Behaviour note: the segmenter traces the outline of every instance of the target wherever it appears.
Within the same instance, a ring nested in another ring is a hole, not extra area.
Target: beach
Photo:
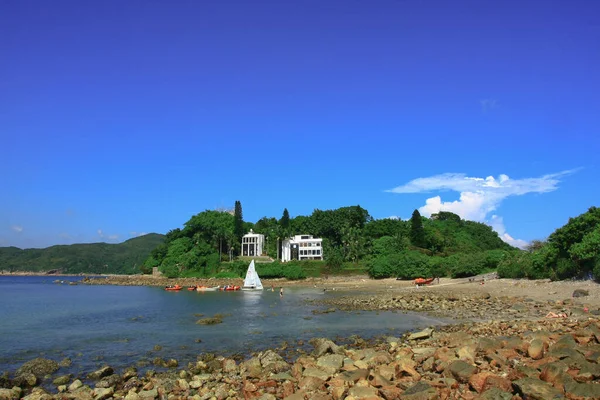
[[[454,318],[455,324],[371,340],[351,336],[352,343],[341,346],[332,338],[311,339],[311,349],[291,359],[282,356],[282,349],[265,350],[243,360],[199,353],[196,364],[178,365],[177,360],[162,360],[172,367],[166,372],[147,373],[140,377],[134,368],[114,372],[109,365],[88,377],[57,376],[61,370],[29,367],[0,382],[0,398],[13,399],[19,398],[94,399],[124,398],[132,400],[161,398],[176,399],[440,399],[542,399],[556,398],[591,399],[600,398],[600,289],[598,284],[587,281],[554,282],[496,279],[486,276],[473,281],[444,279],[432,285],[417,287],[411,281],[373,280],[363,277],[333,277],[299,281],[263,280],[264,287],[311,286],[327,291],[337,291],[341,295],[323,298],[324,310],[390,310],[400,312],[412,311]],[[85,279],[83,284],[151,285],[155,286],[204,284],[208,285],[239,284],[240,280],[209,280],[111,276]],[[39,385],[47,373],[51,373],[57,390],[50,390]]]

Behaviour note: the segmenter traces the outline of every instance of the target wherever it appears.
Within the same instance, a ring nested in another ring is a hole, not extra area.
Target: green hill
[[[15,272],[19,271],[28,272],[39,272],[56,271],[63,274],[96,273],[107,274],[133,274],[141,272],[139,267],[148,256],[152,250],[164,242],[165,235],[153,233],[131,239],[119,244],[98,243],[51,246],[43,249],[27,249],[23,250],[15,247],[0,247],[0,270]]]

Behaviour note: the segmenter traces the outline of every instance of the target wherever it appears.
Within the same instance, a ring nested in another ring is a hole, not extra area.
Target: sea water
[[[344,338],[355,335],[365,338],[380,336],[398,336],[407,331],[440,324],[444,321],[417,314],[396,312],[345,312],[319,313],[322,308],[308,301],[338,294],[311,287],[286,287],[282,296],[276,291],[197,292],[191,291],[169,292],[160,287],[65,284],[82,279],[78,277],[28,277],[0,276],[0,371],[13,372],[25,362],[37,357],[43,357],[59,361],[67,357],[72,360],[71,367],[61,368],[61,374],[70,373],[82,376],[104,365],[109,365],[116,369],[134,365],[149,365],[155,357],[177,359],[181,366],[197,359],[200,353],[215,353],[225,355],[239,354],[247,356],[254,352],[284,345],[295,348],[315,337]],[[216,314],[223,315],[222,324],[200,325],[196,321]]]

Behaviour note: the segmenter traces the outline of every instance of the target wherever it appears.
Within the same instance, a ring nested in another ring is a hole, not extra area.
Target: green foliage
[[[431,275],[431,271],[428,257],[417,251],[405,251],[398,253],[392,253],[375,257],[370,260],[368,272],[370,276],[376,279],[395,277],[403,279],[412,279],[420,277],[427,277]]]
[[[412,244],[417,247],[422,247],[422,248],[426,247],[426,242],[425,231],[423,225],[422,218],[418,210],[415,209],[412,214],[410,222],[410,239]]]
[[[236,242],[236,245],[233,247],[239,246],[239,243],[241,243],[242,236],[245,234],[241,202],[236,200],[234,210],[234,227],[233,231]]]
[[[343,267],[344,261],[344,257],[341,249],[331,247],[327,248],[324,244],[324,251],[327,268],[328,273],[335,273],[340,271]]]
[[[88,244],[58,245],[42,249],[28,249],[22,250],[15,247],[0,248],[0,269],[14,272],[19,271],[43,272],[50,271],[55,271],[65,274],[83,274],[87,273],[118,274],[136,274],[141,272],[143,265],[145,270],[149,269],[143,264],[151,252],[165,240],[165,235],[149,234],[134,238],[119,244],[96,243]]]
[[[452,278],[459,278],[468,277],[480,274],[485,268],[485,261],[486,261],[484,253],[480,252],[478,253],[459,253],[452,255],[447,258],[448,265],[450,270],[450,274]]]

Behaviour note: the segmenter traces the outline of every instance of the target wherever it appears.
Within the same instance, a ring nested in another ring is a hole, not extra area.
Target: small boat
[[[415,285],[425,285],[429,284],[433,282],[435,278],[416,278],[414,282],[415,282]]]
[[[197,290],[197,286],[190,286],[186,289],[189,291],[193,291]]]
[[[263,286],[258,274],[256,272],[254,260],[252,260],[247,270],[246,276],[241,290],[248,291],[263,290]]]
[[[180,291],[182,288],[183,287],[177,284],[175,285],[170,285],[165,287],[165,290],[168,291]]]
[[[226,285],[224,286],[219,288],[219,290],[224,291],[235,291],[240,290],[240,286],[234,285]]]
[[[207,286],[196,286],[195,290],[199,292],[210,291],[216,291],[221,287],[219,286],[209,287]]]

